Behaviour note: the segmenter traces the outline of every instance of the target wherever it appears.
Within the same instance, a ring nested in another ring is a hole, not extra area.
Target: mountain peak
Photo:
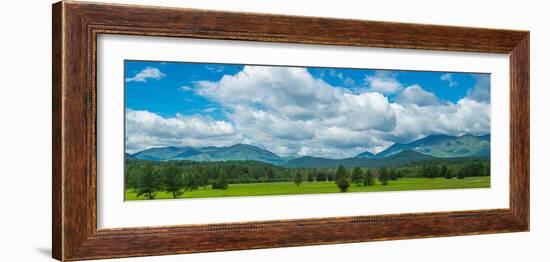
[[[458,157],[481,156],[488,156],[490,153],[490,138],[486,136],[476,136],[469,134],[465,134],[459,137],[455,136],[439,134],[431,135],[406,144],[401,144],[397,143],[389,147],[375,156],[380,157],[385,157],[407,150],[413,150],[423,154],[438,157]]]
[[[186,152],[193,149],[192,147],[183,147],[170,146],[166,147],[152,147],[136,153],[131,156],[139,159],[152,160],[167,160],[175,157],[178,155]]]
[[[370,158],[375,157],[375,154],[372,153],[368,151],[363,151],[365,152],[360,153],[355,156],[357,158]]]
[[[456,136],[441,134],[432,134],[427,136],[426,136],[422,139],[426,139],[443,138],[451,138],[456,137]]]
[[[433,134],[417,140],[410,143],[409,144],[426,142],[439,141],[440,141],[458,138],[455,136],[440,134]]]
[[[260,149],[260,148],[249,144],[239,143],[233,145],[228,147],[229,148],[255,148]]]

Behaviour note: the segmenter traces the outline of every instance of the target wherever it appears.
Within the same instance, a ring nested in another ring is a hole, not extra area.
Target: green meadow
[[[284,195],[305,194],[340,193],[340,191],[333,181],[309,182],[306,181],[298,185],[292,182],[249,183],[243,184],[231,184],[225,189],[212,189],[211,185],[204,186],[190,191],[186,191],[177,198],[198,198],[221,197],[254,196]],[[463,179],[454,178],[448,179],[440,177],[434,178],[401,178],[394,181],[389,181],[388,185],[383,185],[376,181],[376,184],[368,186],[359,186],[355,184],[351,184],[347,192],[368,192],[391,191],[422,190],[447,189],[484,188],[490,187],[490,176],[480,176],[478,177],[467,177]],[[137,197],[136,190],[132,189],[125,189],[125,200],[144,200],[148,198],[144,195]],[[155,199],[173,199],[172,193],[160,191],[155,194]]]

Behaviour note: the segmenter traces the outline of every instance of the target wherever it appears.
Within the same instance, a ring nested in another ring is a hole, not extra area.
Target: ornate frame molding
[[[52,80],[53,172],[53,257],[62,261],[244,249],[369,241],[524,231],[529,231],[529,32],[504,30],[351,20],[224,12],[187,9],[105,4],[66,1],[53,4],[53,76]],[[96,225],[96,44],[98,34],[114,34],[279,42],[433,50],[501,53],[510,54],[510,126],[510,208],[472,211],[443,212],[269,221],[262,222],[233,223],[136,228],[98,229]]]

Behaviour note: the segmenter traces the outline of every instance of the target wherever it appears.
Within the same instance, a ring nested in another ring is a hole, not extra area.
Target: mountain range
[[[291,167],[317,167],[322,168],[335,167],[341,164],[347,167],[358,166],[367,166],[371,167],[399,165],[439,158],[490,157],[490,135],[476,136],[467,134],[460,136],[438,135],[431,135],[407,144],[396,143],[377,154],[369,152],[363,152],[351,158],[337,159],[307,156],[299,157],[281,157],[267,150],[249,144],[238,144],[226,147],[216,147],[212,146],[206,147],[159,147],[151,148],[132,154],[126,153],[126,159],[136,159],[162,161],[171,160],[213,161],[246,160],[260,161],[280,166]]]
[[[154,160],[158,161],[171,160],[183,160],[206,161],[246,160],[260,161],[277,165],[283,165],[289,158],[283,158],[267,150],[262,149],[258,147],[246,144],[237,144],[229,147],[215,147],[213,146],[197,148],[189,147],[164,147],[150,148],[130,155],[131,158],[147,160]]]
[[[379,153],[375,155],[369,152],[364,152],[357,155],[356,157],[379,158],[390,156],[406,150],[412,150],[417,152],[435,157],[474,157],[490,156],[490,135],[476,136],[467,134],[460,136],[438,135],[431,135],[415,141],[405,144],[396,143]]]

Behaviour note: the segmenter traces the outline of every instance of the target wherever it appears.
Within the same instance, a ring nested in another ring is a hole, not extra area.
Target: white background
[[[231,41],[110,35],[99,36],[98,43],[98,130],[98,213],[98,228],[154,226],[289,219],[440,211],[473,210],[509,207],[509,142],[509,116],[502,108],[509,108],[509,60],[507,55],[451,52],[309,45],[264,43],[245,41]],[[436,70],[462,72],[480,72],[491,73],[491,138],[495,141],[505,141],[491,144],[491,188],[479,189],[439,190],[337,194],[241,197],[175,200],[141,201],[124,201],[123,181],[124,147],[124,78],[124,59],[167,61],[216,62],[279,65],[316,66],[416,70]]]
[[[349,0],[329,1],[299,1],[293,0],[253,1],[238,0],[226,1],[205,0],[201,1],[119,1],[119,2],[148,3],[201,8],[365,19],[518,29],[531,30],[531,158],[531,233],[521,233],[395,241],[292,248],[286,248],[127,259],[123,261],[276,261],[298,259],[309,261],[339,261],[346,260],[397,261],[401,260],[416,261],[549,261],[549,256],[546,250],[550,241],[550,213],[548,209],[550,197],[550,186],[549,170],[547,165],[550,127],[547,120],[550,94],[546,80],[549,64],[550,29],[545,25],[548,21],[547,10],[543,1],[499,2],[466,0],[449,2],[392,0],[366,2]],[[0,261],[49,261],[51,240],[51,86],[51,18],[50,1],[31,1],[11,1],[4,4],[0,12],[2,38],[0,51],[2,79],[0,101],[0,138],[2,171],[0,175],[1,200],[0,235],[2,249]]]

